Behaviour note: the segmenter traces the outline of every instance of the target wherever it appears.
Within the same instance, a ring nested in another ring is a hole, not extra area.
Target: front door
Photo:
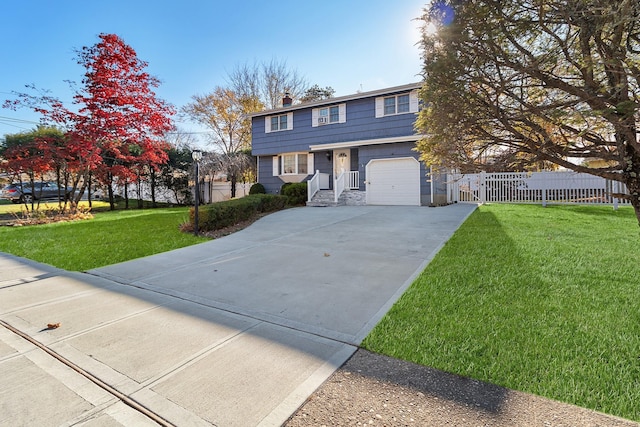
[[[333,151],[333,165],[334,179],[338,177],[342,172],[343,170],[348,173],[350,170],[350,149],[340,149]]]

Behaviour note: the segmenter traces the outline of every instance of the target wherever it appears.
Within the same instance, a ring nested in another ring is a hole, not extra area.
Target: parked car
[[[36,182],[34,185],[34,191],[32,191],[32,187],[30,183],[13,183],[6,186],[0,192],[0,198],[10,200],[14,203],[30,203],[34,200],[43,199],[58,199],[58,197],[69,198],[71,191],[69,188],[60,190],[58,186],[55,182]]]

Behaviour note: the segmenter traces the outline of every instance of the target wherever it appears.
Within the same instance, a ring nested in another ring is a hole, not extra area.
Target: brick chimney
[[[282,100],[282,106],[284,107],[288,107],[292,105],[292,99],[290,96],[289,92],[286,92]]]

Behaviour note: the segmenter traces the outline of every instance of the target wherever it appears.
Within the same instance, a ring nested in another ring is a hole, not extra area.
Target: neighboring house
[[[419,107],[418,91],[420,82],[401,86],[290,106],[290,99],[285,97],[282,108],[252,114],[252,153],[258,160],[258,182],[264,185],[268,193],[278,193],[285,182],[307,182],[315,199],[324,192],[315,190],[336,190],[348,204],[391,205],[428,205],[435,202],[431,195],[434,183],[430,182],[428,172],[414,148],[419,137],[414,130],[414,124]]]

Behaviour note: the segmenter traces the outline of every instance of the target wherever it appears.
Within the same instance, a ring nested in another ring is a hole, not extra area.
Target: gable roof
[[[247,115],[250,117],[258,117],[297,110],[316,107],[326,105],[332,105],[353,100],[380,96],[418,89],[422,86],[421,82],[417,83],[414,83],[371,91],[358,93],[350,95],[316,101],[292,105],[292,106],[285,107],[257,112]]]

